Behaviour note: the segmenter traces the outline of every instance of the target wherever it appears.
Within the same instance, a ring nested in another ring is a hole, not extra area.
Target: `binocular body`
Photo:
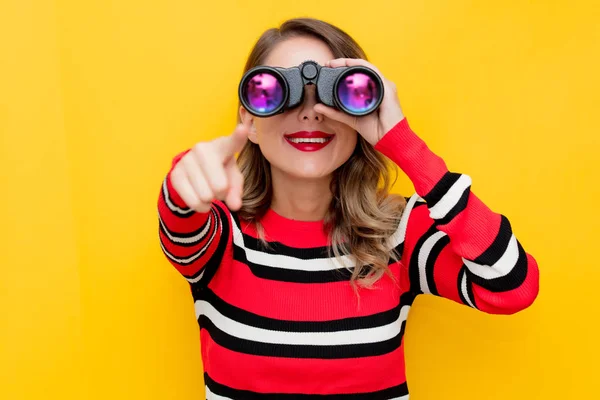
[[[252,114],[259,117],[267,117],[275,115],[298,106],[303,102],[305,85],[315,84],[317,101],[351,115],[360,116],[370,114],[378,108],[383,98],[383,82],[377,73],[371,69],[363,66],[341,67],[333,68],[323,67],[314,61],[308,60],[298,66],[287,68],[264,66],[258,66],[251,69],[244,74],[239,85],[238,94],[242,105]]]

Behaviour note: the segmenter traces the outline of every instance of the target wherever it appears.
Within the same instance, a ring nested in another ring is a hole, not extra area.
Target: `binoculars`
[[[353,116],[361,116],[369,114],[376,110],[382,102],[384,92],[382,80],[376,72],[369,68],[360,66],[330,68],[321,66],[316,61],[308,60],[298,66],[287,68],[264,66],[256,66],[245,73],[239,84],[238,93],[241,104],[252,114],[259,117],[269,117],[283,112],[298,106],[303,102],[305,85],[315,84],[317,101]]]

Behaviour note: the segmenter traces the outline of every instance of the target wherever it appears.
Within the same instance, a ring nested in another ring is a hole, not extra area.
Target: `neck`
[[[292,177],[280,171],[276,171],[272,168],[272,174],[273,196],[271,204],[271,208],[278,214],[286,218],[301,221],[319,221],[324,219],[332,199],[332,194],[330,188],[331,176],[327,176],[319,178],[304,179]]]

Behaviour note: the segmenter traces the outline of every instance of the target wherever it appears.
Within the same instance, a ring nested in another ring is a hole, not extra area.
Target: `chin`
[[[303,168],[301,169],[295,169],[286,171],[287,173],[295,178],[304,179],[318,179],[330,176],[333,171],[323,169]]]

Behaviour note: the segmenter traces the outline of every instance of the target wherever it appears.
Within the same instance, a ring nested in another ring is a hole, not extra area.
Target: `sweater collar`
[[[267,230],[278,230],[283,229],[287,231],[298,231],[320,233],[324,233],[324,220],[310,221],[304,221],[287,218],[277,213],[270,207],[260,221]]]

